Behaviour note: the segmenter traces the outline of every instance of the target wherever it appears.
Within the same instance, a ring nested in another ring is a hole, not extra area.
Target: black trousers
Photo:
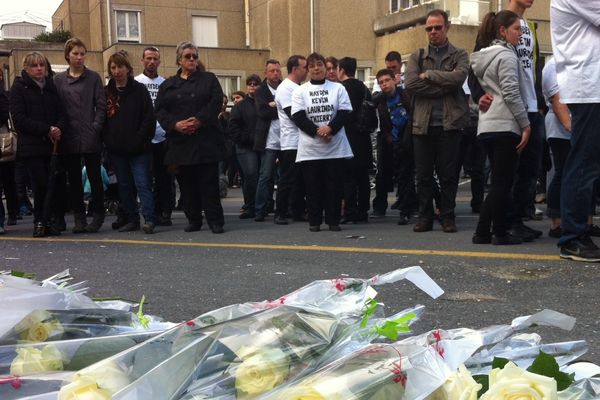
[[[490,188],[488,194],[483,203],[480,213],[479,221],[476,230],[476,234],[480,236],[489,236],[490,232],[498,236],[505,236],[508,225],[506,215],[511,203],[511,199],[510,190],[512,186],[514,177],[514,171],[516,167],[518,158],[516,147],[520,140],[518,136],[510,132],[505,133],[495,133],[493,138],[485,138],[485,133],[480,141],[483,145],[490,159],[491,169],[491,173]]]
[[[179,166],[178,181],[180,185],[182,206],[189,223],[202,223],[202,211],[204,211],[209,226],[224,226],[224,216],[219,193],[219,171],[218,162],[213,163],[199,164]]]
[[[457,179],[460,179],[460,172],[463,167],[469,173],[471,180],[471,200],[470,204],[472,208],[476,209],[480,207],[484,199],[484,185],[485,183],[484,172],[486,157],[486,152],[479,140],[477,140],[476,127],[465,130],[461,136],[460,147],[457,166]]]
[[[385,214],[388,206],[388,200],[387,202],[388,193],[393,191],[394,181],[393,182],[394,174],[394,167],[393,163],[394,159],[393,150],[393,146],[385,141],[385,137],[380,131],[377,136],[377,169],[375,177],[375,196],[372,203],[374,212],[381,214]]]
[[[34,219],[34,224],[39,223],[46,225],[49,221],[50,215],[44,215],[44,203],[47,191],[50,168],[50,156],[46,157],[30,157],[21,159],[26,170],[29,176],[30,181],[32,185],[34,198],[34,207],[33,211]],[[81,171],[80,173],[80,182],[81,180]]]
[[[360,165],[354,158],[347,160],[343,160],[344,186],[343,192],[344,204],[344,216],[350,220],[366,220],[368,217],[368,211],[370,207],[370,191],[369,166]]]
[[[397,194],[399,205],[400,214],[409,217],[412,213],[418,209],[418,204],[415,186],[415,168],[414,163],[413,148],[404,141],[399,143],[393,143],[392,147],[393,151],[393,171],[397,185]]]
[[[304,161],[299,164],[302,170],[306,189],[306,193],[309,222],[311,226],[320,225],[323,220],[323,210],[325,213],[325,223],[329,225],[339,225],[341,217],[341,205],[343,193],[343,173],[344,159],[327,159],[323,160]]]
[[[87,174],[91,187],[91,198],[90,209],[95,214],[100,214],[104,215],[105,211],[104,204],[104,189],[101,174],[101,153],[86,153],[84,154],[70,154],[61,156],[63,165],[66,171],[69,184],[69,203],[75,215],[85,215],[85,211],[82,176],[82,159],[86,169]]]
[[[162,214],[171,214],[175,206],[175,191],[173,175],[168,172],[167,167],[164,163],[164,158],[166,151],[166,141],[152,144],[153,158],[153,189],[156,215],[159,216]]]
[[[279,157],[279,169],[280,173],[277,186],[276,205],[276,214],[281,217],[286,217],[290,211],[294,218],[298,218],[303,216],[305,209],[305,204],[304,199],[307,189],[305,191],[305,184],[301,176],[300,167],[295,163],[297,150],[281,150]]]
[[[8,217],[16,218],[18,211],[17,192],[15,178],[15,161],[11,161],[7,162],[0,162],[0,200],[3,191],[6,198],[7,211]],[[4,208],[0,203],[1,212],[3,212]]]
[[[458,178],[456,173],[460,143],[460,134],[459,130],[444,131],[442,127],[431,127],[426,135],[413,135],[413,140],[417,189],[417,196],[419,204],[419,219],[425,221],[431,221],[434,217],[433,201],[434,193],[434,186],[433,173],[436,172],[440,187],[440,201],[439,205],[441,218],[454,218],[454,212],[458,182]]]

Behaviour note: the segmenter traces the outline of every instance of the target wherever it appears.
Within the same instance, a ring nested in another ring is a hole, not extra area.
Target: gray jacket
[[[521,136],[522,129],[530,125],[525,105],[520,94],[520,75],[522,70],[513,46],[504,41],[496,40],[492,45],[472,54],[471,59],[471,66],[473,71],[484,91],[493,95],[493,100],[489,109],[485,112],[479,111],[478,134],[490,132],[512,132]]]
[[[57,74],[54,79],[59,96],[63,102],[68,122],[66,131],[61,138],[60,145],[60,154],[73,154],[98,153],[102,151],[101,133],[106,116],[106,95],[100,74],[86,68],[81,76],[77,79],[70,77],[67,71]]]

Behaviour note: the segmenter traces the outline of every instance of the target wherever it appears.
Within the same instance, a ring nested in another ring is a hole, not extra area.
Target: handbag
[[[6,124],[0,127],[0,162],[8,162],[16,160],[17,146],[17,136],[18,136],[13,123],[12,118],[9,113],[9,117]]]

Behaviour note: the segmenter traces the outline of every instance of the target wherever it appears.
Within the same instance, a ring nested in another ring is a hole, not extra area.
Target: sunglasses
[[[189,53],[184,55],[183,54],[183,58],[185,58],[189,60],[193,59],[194,60],[198,59],[198,55],[197,54]]]
[[[259,86],[259,83],[255,82],[251,82],[247,83],[247,86]]]
[[[424,29],[428,32],[437,31],[441,31],[443,29],[443,25],[432,25],[434,26],[429,26]]]

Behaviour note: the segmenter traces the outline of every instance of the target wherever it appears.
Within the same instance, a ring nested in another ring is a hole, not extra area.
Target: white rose
[[[514,363],[510,362],[502,369],[496,369],[492,370],[489,376],[489,389],[481,398],[481,400],[497,400],[501,399],[514,400],[557,400],[557,385],[555,379],[551,378],[529,372],[518,367]]]
[[[58,400],[111,400],[112,396],[107,390],[100,389],[97,384],[92,378],[86,377],[78,377],[75,381],[62,387],[58,395]]]
[[[262,393],[272,389],[282,383],[288,375],[290,366],[288,357],[284,352],[277,348],[269,349],[259,349],[243,348],[237,353],[243,361],[237,368],[235,374],[235,386],[238,391],[247,394],[253,395]]]
[[[47,320],[52,319],[52,314],[45,310],[35,310],[31,312],[17,324],[15,325],[14,330],[18,333],[27,330],[32,326],[36,324]]]
[[[62,370],[63,368],[63,356],[61,352],[53,346],[47,345],[42,350],[32,347],[22,347],[16,349],[17,355],[10,365],[10,374],[13,375],[20,376],[44,372]]]
[[[111,399],[114,394],[129,384],[129,379],[125,371],[115,361],[104,361],[87,368],[85,368],[75,374],[73,382],[62,387],[59,392],[58,400],[98,400]]]
[[[471,373],[466,368],[464,365],[460,365],[457,372],[453,373],[446,381],[443,385],[426,398],[429,400],[477,400],[477,393],[482,387],[482,385],[477,383],[472,377]]]

